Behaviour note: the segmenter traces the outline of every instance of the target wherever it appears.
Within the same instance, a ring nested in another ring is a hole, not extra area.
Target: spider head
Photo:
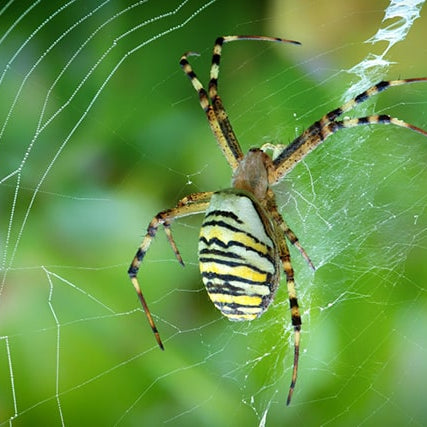
[[[271,158],[265,153],[261,149],[253,148],[245,155],[234,172],[232,180],[232,184],[234,188],[241,189],[251,192],[259,200],[265,199],[268,188],[268,172],[272,165]]]

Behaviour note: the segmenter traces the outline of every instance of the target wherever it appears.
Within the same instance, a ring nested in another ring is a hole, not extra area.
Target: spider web
[[[191,192],[215,190],[229,186],[230,172],[214,141],[191,86],[176,63],[186,49],[201,53],[191,61],[201,80],[206,83],[214,37],[223,34],[268,34],[301,40],[301,47],[239,41],[224,48],[219,90],[244,150],[266,142],[288,143],[316,119],[381,79],[425,76],[426,28],[422,0],[362,2],[357,7],[349,2],[309,1],[252,2],[215,0],[146,1],[7,1],[0,4],[0,256],[0,425],[243,425],[282,425],[293,422],[305,425],[336,425],[375,424],[424,425],[427,415],[423,399],[427,374],[426,201],[426,141],[421,136],[402,129],[382,126],[341,131],[304,160],[275,190],[283,214],[317,267],[313,274],[296,251],[292,251],[303,321],[302,350],[298,382],[291,407],[285,405],[292,367],[292,333],[285,286],[281,286],[273,306],[257,321],[239,324],[228,322],[210,305],[198,274],[196,248],[201,217],[176,222],[172,228],[187,268],[178,265],[161,231],[147,256],[140,275],[144,292],[165,344],[165,353],[158,349],[125,272],[151,217]],[[419,84],[392,88],[348,115],[390,114],[427,129],[426,85]]]

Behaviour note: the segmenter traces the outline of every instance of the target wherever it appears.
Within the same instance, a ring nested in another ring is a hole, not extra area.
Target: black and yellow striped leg
[[[301,319],[298,302],[296,293],[294,277],[294,271],[291,263],[289,250],[284,238],[281,242],[281,258],[283,269],[285,273],[291,314],[291,319],[294,331],[294,356],[292,376],[287,399],[287,405],[289,405],[293,394],[296,383],[298,371],[300,345],[301,327],[302,322]]]
[[[315,271],[315,267],[313,263],[305,250],[300,243],[298,238],[295,234],[289,227],[280,215],[279,216],[280,220],[278,221],[280,225],[280,226],[289,242],[298,249],[300,253],[308,264]]]
[[[209,92],[209,97],[212,102],[218,97],[218,82],[219,68],[222,49],[223,44],[225,43],[242,40],[253,40],[275,42],[297,44],[295,45],[300,45],[301,43],[297,41],[280,38],[264,36],[248,35],[236,35],[232,36],[222,36],[217,38],[214,45],[211,69],[210,71]]]
[[[209,88],[209,98],[207,93],[188,61],[188,56],[199,55],[194,52],[186,52],[180,59],[180,64],[183,70],[190,80],[193,86],[198,93],[200,104],[205,112],[210,126],[218,143],[233,171],[236,169],[239,163],[243,158],[243,153],[237,139],[217,90],[218,84],[219,67],[222,47],[223,43],[239,40],[258,40],[280,42],[285,42],[295,44],[301,44],[295,41],[278,38],[259,36],[225,36],[223,37],[218,37],[214,45],[210,75]]]
[[[157,232],[160,225],[163,225],[167,238],[173,250],[178,261],[184,266],[182,258],[173,238],[170,226],[175,219],[203,212],[207,209],[213,192],[201,192],[192,194],[180,200],[175,208],[166,210],[159,213],[152,219],[147,229],[147,232],[132,261],[128,270],[128,274],[137,294],[159,346],[163,350],[163,344],[140,287],[137,277],[140,266]]]
[[[333,110],[325,115],[324,118],[326,118],[330,121],[333,121],[344,113],[348,112],[354,108],[358,105],[366,101],[373,96],[386,90],[392,87],[419,82],[427,81],[427,78],[412,78],[410,79],[402,79],[396,80],[382,81],[371,87],[366,90],[358,95],[354,98],[348,101],[338,108]]]
[[[220,63],[223,43],[225,43],[242,40],[252,40],[300,44],[299,42],[295,41],[278,38],[262,36],[256,36],[238,35],[236,36],[222,36],[217,38],[214,45],[213,51],[208,90],[209,98],[222,132],[225,136],[230,146],[238,146],[239,144],[236,137],[221,99],[218,93],[218,80]]]
[[[424,130],[399,119],[385,115],[373,115],[359,118],[336,120],[338,117],[352,109],[357,105],[365,101],[374,95],[390,87],[417,82],[426,82],[427,78],[414,78],[412,79],[385,81],[379,83],[363,92],[337,109],[333,110],[312,125],[301,135],[288,145],[273,159],[273,163],[275,170],[273,174],[273,181],[277,182],[290,171],[308,154],[325,141],[331,135],[340,130],[364,125],[383,124],[391,124],[399,127],[406,128],[421,134],[427,137],[427,132]]]
[[[230,124],[229,125],[229,130],[224,132],[224,126],[220,124],[213,107],[210,105],[208,96],[206,91],[201,83],[198,79],[187,59],[188,56],[197,54],[193,52],[188,52],[183,55],[180,60],[180,64],[183,70],[190,80],[195,90],[198,92],[200,104],[205,113],[212,131],[226,159],[233,171],[236,169],[240,161],[243,157],[243,152],[235,137]]]
[[[298,238],[294,232],[290,228],[278,211],[273,191],[270,188],[269,193],[269,198],[268,207],[271,214],[277,225],[278,224],[285,236],[292,245],[296,247],[302,256],[311,268],[315,271],[315,267],[313,263],[305,250],[300,243]]]

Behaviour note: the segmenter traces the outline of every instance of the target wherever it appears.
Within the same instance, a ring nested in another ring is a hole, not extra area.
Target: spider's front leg
[[[161,339],[141,290],[137,277],[141,264],[157,232],[160,225],[163,225],[167,238],[173,250],[178,261],[183,265],[183,261],[172,235],[170,225],[175,219],[203,212],[207,209],[213,192],[203,192],[201,193],[195,193],[185,197],[179,201],[175,208],[170,209],[160,212],[152,219],[147,228],[147,232],[134,257],[128,270],[129,277],[136,291],[149,323],[160,349],[164,349]]]

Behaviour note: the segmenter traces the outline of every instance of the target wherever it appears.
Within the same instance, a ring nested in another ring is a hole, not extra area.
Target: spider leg
[[[427,131],[408,123],[401,120],[397,118],[391,117],[387,115],[372,115],[353,119],[345,119],[338,121],[332,123],[336,124],[338,129],[332,131],[335,132],[342,128],[350,128],[364,125],[379,124],[393,124],[393,125],[409,129],[413,131],[421,134],[427,137]]]
[[[346,112],[350,111],[358,105],[366,101],[373,96],[388,89],[389,87],[399,86],[412,83],[419,82],[427,81],[427,78],[411,78],[409,79],[403,79],[386,81],[382,81],[379,83],[366,90],[352,99],[343,104],[342,106],[332,111],[325,115],[329,120],[329,121],[333,121],[341,115]]]
[[[270,185],[278,182],[299,163],[302,159],[330,136],[339,130],[363,125],[380,124],[390,124],[412,130],[421,134],[427,137],[427,131],[405,122],[399,119],[391,117],[387,115],[373,115],[359,118],[338,120],[337,122],[336,118],[376,94],[390,87],[417,82],[427,81],[427,78],[415,78],[403,80],[394,80],[386,82],[381,82],[365,91],[360,94],[340,107],[330,112],[317,121],[312,125],[291,143],[285,147],[279,155],[273,159],[273,163],[275,171],[272,175]]]
[[[296,247],[310,267],[314,270],[316,269],[313,263],[305,250],[300,243],[298,238],[294,232],[292,231],[283,218],[279,213],[277,209],[277,206],[274,201],[274,196],[272,191],[270,188],[270,192],[269,199],[270,197],[269,208],[271,213],[275,221],[279,226],[285,236],[292,245]]]
[[[295,234],[288,226],[284,220],[283,221],[283,227],[281,224],[281,227],[286,237],[290,242],[291,244],[297,248],[302,256],[311,268],[314,270],[316,269],[313,263],[305,250],[300,243],[299,240]]]
[[[150,312],[138,281],[137,276],[142,262],[151,244],[155,237],[160,225],[163,225],[167,238],[171,246],[178,261],[184,266],[182,258],[174,241],[170,228],[171,222],[175,219],[203,212],[207,209],[211,197],[213,193],[211,192],[193,193],[192,194],[180,200],[175,208],[170,209],[160,212],[152,219],[147,228],[147,232],[134,257],[128,270],[129,277],[136,291],[149,323],[160,349],[164,349],[160,336]]]
[[[188,52],[183,55],[180,60],[180,64],[183,70],[190,80],[195,90],[198,92],[200,104],[205,113],[212,131],[226,159],[233,171],[236,169],[240,161],[243,157],[243,153],[232,130],[230,125],[231,132],[224,133],[213,107],[210,105],[208,96],[206,91],[194,72],[187,58],[195,53],[191,52]]]
[[[297,41],[280,38],[264,36],[244,35],[236,35],[232,36],[222,36],[217,38],[214,45],[212,61],[210,73],[209,90],[209,97],[213,104],[218,97],[219,101],[218,107],[219,105],[225,114],[225,118],[228,122],[227,116],[223,107],[220,99],[218,93],[218,82],[219,68],[222,49],[222,45],[225,43],[242,40],[255,40],[275,42],[289,43],[293,44],[300,45],[301,43]]]
[[[281,257],[282,264],[286,277],[288,296],[290,306],[292,323],[294,331],[294,356],[292,376],[286,404],[289,405],[293,394],[297,379],[299,359],[301,329],[301,319],[295,286],[294,275],[294,271],[291,264],[289,249],[285,239],[281,239]]]
[[[230,146],[239,146],[236,135],[233,130],[227,114],[220,97],[218,94],[218,82],[219,70],[222,48],[224,43],[241,40],[256,40],[300,44],[299,42],[295,41],[278,38],[262,36],[252,36],[239,35],[235,36],[222,36],[217,38],[214,45],[213,52],[208,90],[209,97],[214,111],[223,134],[225,135]]]
[[[236,169],[240,161],[243,157],[243,153],[237,139],[227,115],[221,99],[217,92],[220,57],[223,43],[239,40],[258,40],[280,42],[284,42],[296,44],[300,44],[299,42],[285,39],[261,36],[226,36],[217,38],[214,46],[210,73],[209,90],[209,98],[206,91],[196,75],[188,61],[188,56],[197,55],[195,52],[188,52],[183,55],[180,60],[180,64],[183,70],[190,80],[193,86],[199,95],[200,104],[206,114],[208,121],[216,139],[228,162],[233,171]]]
[[[296,293],[294,277],[294,271],[291,263],[291,259],[288,245],[286,241],[285,237],[293,244],[297,246],[300,251],[311,267],[315,268],[308,256],[299,244],[296,236],[287,225],[278,211],[273,191],[270,189],[267,194],[267,202],[266,207],[271,214],[274,222],[277,243],[279,251],[279,255],[286,278],[288,297],[291,314],[291,319],[294,332],[294,356],[292,376],[287,399],[287,405],[289,405],[293,394],[296,383],[298,370],[300,345],[301,329],[302,324],[297,297]]]

